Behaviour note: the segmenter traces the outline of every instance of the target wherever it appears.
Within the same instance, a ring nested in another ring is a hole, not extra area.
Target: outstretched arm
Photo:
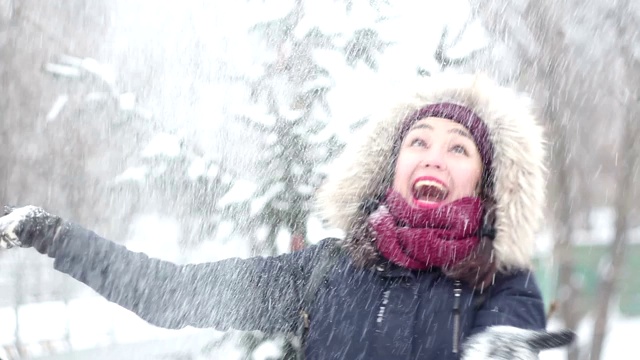
[[[300,252],[273,257],[242,259],[229,259],[212,263],[181,265],[150,258],[142,253],[133,252],[77,225],[63,221],[37,208],[30,209],[20,208],[13,213],[0,219],[0,229],[5,245],[32,246],[42,253],[54,258],[54,267],[86,284],[110,301],[114,302],[132,311],[150,323],[167,328],[181,328],[186,326],[209,327],[224,330],[231,328],[243,330],[261,330],[267,332],[293,330],[297,323],[301,295],[300,290],[306,282],[309,264],[314,264],[319,247],[312,247]]]

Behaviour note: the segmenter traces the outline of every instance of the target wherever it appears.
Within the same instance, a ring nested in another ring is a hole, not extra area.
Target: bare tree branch
[[[618,286],[625,263],[625,253],[628,246],[629,216],[633,207],[633,189],[634,177],[638,170],[638,158],[640,154],[640,146],[637,140],[640,136],[640,122],[635,118],[640,110],[640,65],[631,47],[635,43],[634,20],[628,0],[621,0],[615,8],[611,9],[608,18],[616,24],[616,43],[620,44],[620,49],[625,69],[625,78],[628,82],[622,87],[629,90],[621,104],[625,108],[624,117],[624,123],[619,150],[619,164],[616,185],[616,196],[614,205],[616,216],[614,240],[610,247],[610,253],[601,275],[599,287],[599,302],[596,307],[594,328],[590,354],[592,360],[600,360],[607,332],[610,304],[618,290]]]

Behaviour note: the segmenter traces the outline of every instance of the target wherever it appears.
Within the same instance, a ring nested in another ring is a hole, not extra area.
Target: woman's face
[[[470,133],[463,125],[448,119],[433,117],[426,117],[415,122],[403,140],[396,163],[393,187],[413,208],[434,208],[464,197],[477,195],[483,170],[481,157],[476,145]]]

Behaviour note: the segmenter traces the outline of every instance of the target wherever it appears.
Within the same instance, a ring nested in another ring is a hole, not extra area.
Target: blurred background
[[[439,72],[485,71],[502,83],[532,94],[550,144],[549,202],[544,227],[539,235],[535,268],[550,312],[550,328],[569,327],[578,330],[579,340],[572,348],[543,352],[541,359],[599,360],[627,358],[640,327],[640,225],[637,173],[640,94],[639,3],[628,0],[350,1],[166,1],[0,0],[0,203],[17,205],[34,204],[81,224],[133,250],[178,263],[213,261],[232,256],[272,255],[295,250],[340,233],[323,227],[312,211],[312,196],[330,168],[329,164],[366,121],[376,104],[402,86]],[[148,325],[131,313],[103,300],[88,288],[53,270],[51,260],[31,250],[0,251],[0,359],[288,359],[286,336],[190,329],[166,330]]]

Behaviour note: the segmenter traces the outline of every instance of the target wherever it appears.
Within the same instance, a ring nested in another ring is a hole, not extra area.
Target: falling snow
[[[536,246],[544,292],[549,299],[581,300],[591,280],[573,273],[570,284],[555,284],[559,258],[554,258],[563,229],[577,249],[607,248],[618,240],[622,249],[640,244],[640,221],[633,205],[638,203],[636,184],[639,128],[635,119],[640,79],[637,20],[640,10],[635,3],[592,0],[586,3],[449,1],[237,2],[166,1],[89,4],[22,5],[0,0],[0,46],[10,50],[3,53],[3,91],[7,89],[0,111],[3,122],[3,202],[42,205],[150,257],[181,264],[281,254],[290,251],[294,237],[306,232],[308,245],[327,237],[345,237],[342,230],[327,228],[314,212],[313,195],[333,166],[330,162],[379,108],[409,85],[435,72],[482,69],[506,83],[533,94],[550,134],[550,205]],[[5,360],[21,343],[34,359],[144,358],[233,359],[276,359],[282,357],[285,339],[253,334],[250,348],[236,334],[191,328],[172,330],[155,327],[51,269],[51,260],[23,249],[0,251],[0,359]],[[613,293],[607,315],[609,322],[601,359],[622,359],[634,352],[632,336],[640,331],[640,299],[635,295],[624,310],[622,298],[635,279],[622,273],[626,282],[621,294]],[[598,276],[610,280],[623,271],[621,257],[605,254],[587,267]],[[597,310],[595,301],[578,320],[579,347],[590,349]],[[385,291],[375,318],[379,324],[385,320],[389,293]],[[542,352],[541,360],[566,359],[566,349]],[[287,17],[302,3],[301,17]],[[555,316],[549,327],[563,327]],[[625,259],[630,266],[638,266],[635,259]]]

